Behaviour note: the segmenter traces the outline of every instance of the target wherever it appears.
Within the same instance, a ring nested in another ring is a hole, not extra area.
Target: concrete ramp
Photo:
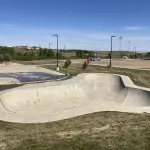
[[[143,90],[135,88],[128,88],[128,93],[123,103],[123,105],[131,106],[136,107],[145,107],[150,106],[150,92],[148,91]]]
[[[13,122],[44,122],[58,120],[72,117],[89,113],[101,111],[116,111],[131,112],[135,112],[139,113],[146,112],[150,113],[150,90],[140,87],[134,85],[130,78],[123,76],[108,74],[92,74],[81,74],[74,78],[63,81],[56,82],[35,84],[31,85],[27,85],[13,89],[5,91],[0,93],[0,99],[2,106],[0,111],[3,111],[3,116],[0,116],[1,119],[9,121],[9,119]],[[14,117],[18,115],[19,116],[17,119]]]

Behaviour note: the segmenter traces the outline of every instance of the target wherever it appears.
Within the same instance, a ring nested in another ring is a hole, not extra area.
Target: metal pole
[[[64,50],[66,50],[66,45],[64,45]]]
[[[57,64],[56,71],[59,71],[59,65],[58,58],[59,60],[58,56],[59,57],[58,53],[59,55],[58,46],[58,34],[54,34],[53,37],[54,35],[57,39],[57,55],[56,53],[57,57]]]
[[[112,35],[111,38],[111,45],[110,58],[110,67],[112,67],[112,59],[111,61],[112,53]]]
[[[131,41],[129,41],[129,50],[130,52],[130,47]]]
[[[119,52],[121,51],[122,47],[122,36],[118,39],[120,39]]]
[[[135,60],[136,58],[136,46],[135,48]]]
[[[59,67],[58,62],[58,52],[59,54],[58,49],[58,35],[56,36],[57,38],[57,69]]]
[[[113,37],[114,37],[116,36],[111,36],[111,45],[110,58],[110,67],[112,67],[112,41]]]
[[[51,44],[50,42],[49,45],[49,51],[51,48],[51,46],[50,48]]]

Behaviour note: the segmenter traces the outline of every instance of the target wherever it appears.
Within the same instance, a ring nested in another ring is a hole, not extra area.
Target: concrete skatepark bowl
[[[36,123],[47,122],[65,119],[77,116],[95,112],[106,111],[134,112],[135,113],[144,113],[142,112],[150,113],[150,89],[144,88],[134,85],[130,78],[126,76],[118,75],[107,74],[95,73],[97,74],[92,73],[88,74],[81,74],[71,79],[55,82],[51,82],[35,84],[31,84],[0,92],[0,99],[1,103],[0,108],[0,119],[6,121],[12,122],[31,123]]]

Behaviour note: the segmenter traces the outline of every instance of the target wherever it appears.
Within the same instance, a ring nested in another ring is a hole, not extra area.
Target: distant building
[[[38,50],[42,47],[32,46],[12,46],[16,49],[19,50]]]
[[[27,50],[31,50],[32,48],[28,46],[27,49]]]
[[[33,49],[39,50],[41,47],[38,47],[34,46],[30,48]]]

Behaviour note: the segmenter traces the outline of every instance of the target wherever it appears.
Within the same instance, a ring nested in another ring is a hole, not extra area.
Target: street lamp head
[[[118,38],[121,40],[124,38],[121,36]]]
[[[117,36],[111,36],[111,38],[115,37]]]
[[[53,36],[58,37],[58,34],[54,34]]]

